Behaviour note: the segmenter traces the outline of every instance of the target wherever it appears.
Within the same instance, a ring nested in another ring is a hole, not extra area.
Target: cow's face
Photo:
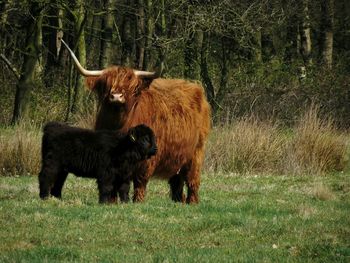
[[[132,101],[141,91],[141,87],[146,87],[150,80],[156,78],[157,73],[153,72],[135,70],[130,68],[114,66],[101,70],[88,70],[83,67],[82,66],[74,53],[65,42],[61,38],[61,42],[66,46],[78,70],[83,76],[87,77],[86,81],[89,88],[92,90],[96,91],[99,97],[99,102],[103,104],[108,104],[112,105],[128,107]],[[149,81],[142,81],[145,79]]]
[[[142,86],[143,81],[133,73],[135,72],[131,69],[120,67],[112,67],[105,70],[103,74],[99,77],[95,78],[88,78],[87,81],[88,86],[93,90],[97,92],[99,101],[101,103],[107,104],[114,105],[118,107],[127,107],[132,106],[135,101],[136,97],[140,94]]]

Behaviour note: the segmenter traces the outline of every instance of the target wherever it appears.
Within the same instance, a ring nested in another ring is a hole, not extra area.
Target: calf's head
[[[144,125],[139,125],[130,129],[129,130],[127,135],[128,145],[129,149],[130,147],[130,154],[132,155],[132,159],[136,161],[145,160],[153,156],[157,153],[157,149],[156,140],[154,133],[150,128]]]

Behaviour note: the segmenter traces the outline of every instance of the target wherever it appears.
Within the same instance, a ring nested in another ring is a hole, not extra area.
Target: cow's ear
[[[155,78],[153,77],[151,78],[142,78],[141,82],[139,86],[139,91],[141,91],[149,88],[152,82]]]
[[[96,82],[98,78],[99,77],[87,77],[85,80],[86,87],[90,90],[94,90],[94,89],[96,86]]]
[[[157,70],[154,75],[147,76],[143,76],[141,77],[141,81],[140,90],[147,89],[149,88],[154,79],[159,78],[161,73],[159,70]]]
[[[137,137],[136,136],[135,130],[131,130],[133,131],[130,131],[129,136],[129,138],[132,142],[136,142]]]

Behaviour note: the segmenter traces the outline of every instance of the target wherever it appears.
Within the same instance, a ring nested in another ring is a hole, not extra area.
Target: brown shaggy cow
[[[144,124],[150,127],[156,135],[158,151],[155,156],[140,165],[133,176],[134,188],[133,201],[143,201],[147,184],[151,176],[169,180],[172,200],[184,202],[185,198],[183,192],[184,182],[188,189],[186,203],[195,203],[199,201],[198,192],[200,184],[200,172],[204,157],[205,144],[210,128],[210,108],[203,89],[199,84],[179,79],[154,79],[154,73],[134,70],[129,68],[113,66],[101,71],[88,71],[82,67],[72,51],[67,46],[81,74],[87,77],[87,81],[89,88],[97,93],[99,104],[95,127],[97,129],[112,129],[124,131],[139,124]]]

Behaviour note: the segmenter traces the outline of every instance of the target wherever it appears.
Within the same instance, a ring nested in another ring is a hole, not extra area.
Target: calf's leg
[[[58,173],[56,180],[51,190],[51,195],[57,198],[61,199],[62,195],[62,189],[66,179],[68,175],[68,173],[64,171],[62,171]]]
[[[114,177],[112,172],[104,170],[100,170],[97,175],[97,181],[99,193],[99,202],[102,203],[112,203],[113,201],[112,195],[114,187],[113,182],[114,184]]]
[[[39,195],[41,199],[45,199],[49,197],[50,192],[51,188],[54,184],[58,174],[59,170],[59,165],[56,163],[49,160],[44,160],[43,163],[41,170],[39,174]]]
[[[118,192],[120,200],[125,203],[129,202],[129,195],[130,185],[130,181],[124,181],[123,183],[122,181],[118,188]]]

